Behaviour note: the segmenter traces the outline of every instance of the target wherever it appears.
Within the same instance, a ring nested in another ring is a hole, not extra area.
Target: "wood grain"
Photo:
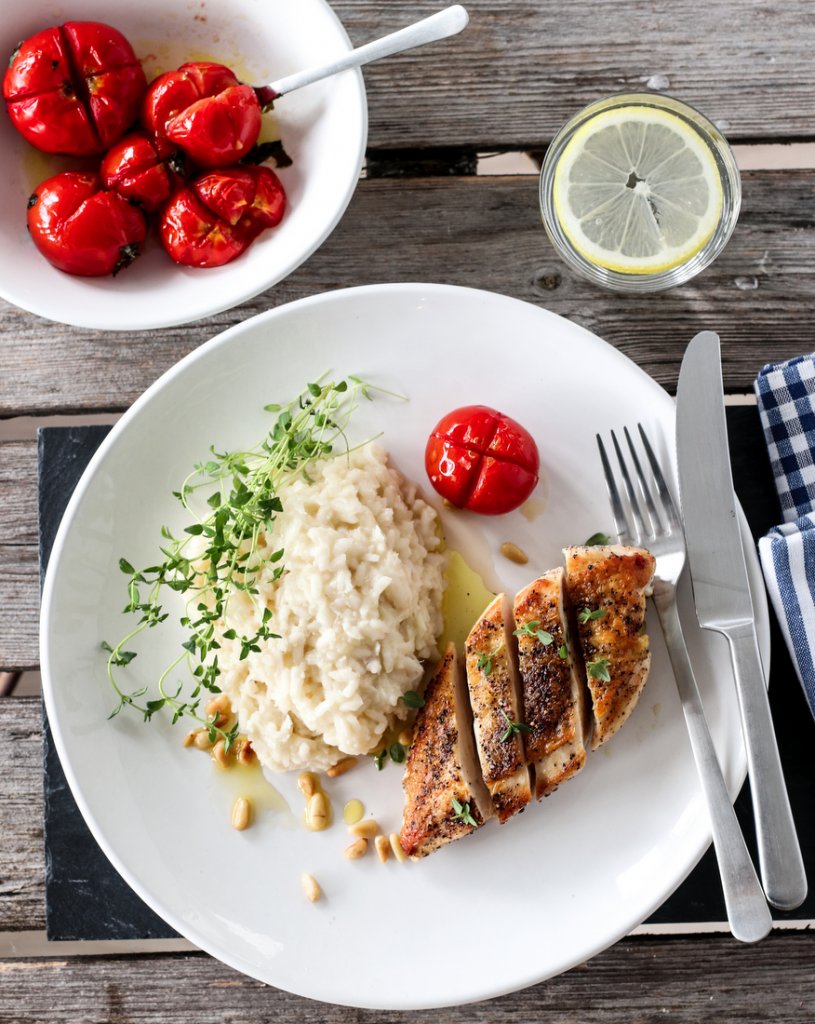
[[[815,295],[815,223],[811,206],[815,170],[746,173],[742,217],[731,243],[717,263],[684,287],[656,295],[629,297],[606,292],[576,278],[556,256],[540,224],[535,177],[388,179],[362,181],[346,215],[332,237],[309,262],[276,287],[237,308],[191,325],[148,332],[96,332],[48,323],[4,304],[0,308],[0,416],[126,409],[144,389],[177,360],[214,334],[264,309],[331,289],[371,283],[420,280],[484,288],[515,296],[569,317],[612,342],[670,390],[675,388],[681,356],[687,341],[701,328],[717,329],[722,335],[726,387],[730,390],[748,390],[761,364],[810,350],[814,344],[807,314]]]
[[[480,1004],[414,1013],[367,1011],[317,1003],[265,986],[202,954],[69,959],[58,955],[38,960],[0,960],[0,1024],[133,1024],[157,1020],[165,1024],[218,1024],[251,1021],[255,1024],[301,1024],[305,1020],[328,1024],[504,1024],[525,1020],[543,1024],[653,1024],[811,1024],[815,999],[815,935],[776,933],[754,947],[741,946],[729,936],[671,939],[640,938],[625,940],[580,967],[532,988]],[[421,987],[421,954],[405,949],[405,969],[415,974],[417,989]]]
[[[667,92],[698,107],[732,139],[786,139],[815,136],[814,91],[811,57],[815,44],[815,16],[810,0],[787,0],[783,5],[760,0],[636,0],[618,4],[605,0],[577,0],[565,6],[556,0],[467,0],[471,25],[456,38],[369,66],[364,71],[370,107],[369,145],[388,148],[460,145],[488,148],[535,148],[549,141],[568,118],[592,100],[623,91],[642,90],[654,75],[668,79]],[[383,3],[379,0],[337,0],[333,5],[357,45],[440,8],[437,0]]]
[[[0,581],[0,667],[29,668],[38,665],[38,621],[39,615],[37,503],[37,451],[35,442],[0,442]]]
[[[14,931],[45,928],[44,883],[42,753],[40,698],[11,697],[0,699],[0,733],[4,737],[0,747],[0,859],[0,931]],[[5,985],[0,980],[0,991],[4,991]]]

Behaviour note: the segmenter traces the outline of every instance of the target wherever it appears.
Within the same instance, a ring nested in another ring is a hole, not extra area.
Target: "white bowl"
[[[96,329],[150,329],[192,321],[236,305],[277,283],[307,259],[329,235],[344,212],[357,182],[367,138],[367,106],[361,73],[355,69],[279,99],[274,112],[284,146],[294,163],[279,172],[290,203],[280,227],[263,234],[245,254],[225,267],[200,270],[179,267],[171,261],[152,232],[145,253],[117,278],[80,278],[57,271],[36,251],[26,231],[26,199],[38,184],[52,174],[76,165],[76,160],[41,155],[18,134],[5,114],[0,115],[0,166],[4,186],[0,193],[0,295],[14,304],[49,319]],[[229,65],[242,80],[257,84],[326,61],[351,48],[344,29],[325,0],[221,0],[216,4],[178,0],[125,0],[113,6],[106,0],[77,0],[64,4],[31,0],[4,10],[0,33],[0,53],[10,54],[18,41],[44,28],[68,20],[96,20],[110,23],[125,34],[144,63],[148,79],[187,60],[212,59]]]

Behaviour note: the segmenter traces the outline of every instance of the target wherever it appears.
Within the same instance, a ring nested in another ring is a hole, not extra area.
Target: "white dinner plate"
[[[515,990],[566,970],[613,943],[648,916],[680,883],[710,843],[710,828],[658,622],[649,612],[654,667],[640,702],[622,731],[589,759],[585,770],[548,799],[501,827],[495,823],[415,864],[343,859],[348,837],[341,823],[318,835],[299,824],[302,802],[292,775],[274,779],[292,813],[267,811],[243,834],[229,828],[232,791],[207,757],[180,745],[187,727],[125,713],[107,721],[113,703],[98,642],[124,636],[125,578],[116,566],[122,555],[138,566],[154,562],[162,524],[183,526],[170,493],[212,445],[245,448],[263,436],[271,420],[263,405],[288,399],[321,373],[355,374],[409,397],[363,403],[351,424],[353,440],[380,432],[396,466],[424,487],[425,436],[446,411],[468,402],[493,405],[522,421],[538,441],[544,474],[532,507],[540,514],[486,518],[440,509],[450,545],[461,550],[490,586],[516,590],[562,560],[561,548],[612,528],[594,434],[641,420],[664,461],[673,465],[674,404],[658,384],[612,347],[571,322],[528,304],[484,291],[412,283],[366,287],[320,295],[269,311],[226,331],[182,360],[147,391],[113,429],[79,483],[55,543],[43,597],[42,652],[45,697],[56,745],[78,804],[100,845],[127,881],[174,928],[210,954],[262,981],[312,998],[363,1007],[408,1009],[463,1003]],[[746,771],[735,692],[725,642],[697,628],[687,585],[679,603],[717,751],[731,792],[735,797]],[[398,829],[402,803],[400,766],[366,763],[328,785],[335,809],[357,796],[388,831]],[[135,687],[164,664],[180,636],[169,626],[151,632],[129,670]],[[765,664],[769,646],[767,609],[752,543],[746,543]],[[320,880],[326,898],[308,904],[299,880],[305,870]],[[497,550],[508,539],[530,554],[528,566],[511,564]]]

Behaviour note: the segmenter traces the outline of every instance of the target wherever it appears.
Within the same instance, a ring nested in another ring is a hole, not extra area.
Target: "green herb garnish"
[[[394,742],[389,749],[389,753],[392,761],[399,764],[404,762],[406,757],[406,748],[400,742]]]
[[[221,452],[212,446],[209,459],[195,465],[174,495],[192,521],[179,532],[162,526],[162,561],[138,571],[127,559],[120,559],[119,568],[127,577],[128,602],[124,611],[139,616],[137,626],[115,645],[101,644],[108,653],[107,674],[119,701],[109,717],[129,706],[148,721],[163,708],[171,712],[173,725],[184,715],[207,727],[211,741],[222,738],[228,750],[234,742],[237,728],[225,731],[199,712],[203,690],[218,694],[219,667],[215,623],[226,618],[231,594],[244,592],[254,604],[256,627],[245,635],[228,628],[222,636],[240,643],[240,660],[261,649],[262,642],[279,638],[271,629],[271,611],[260,602],[258,585],[261,575],[276,582],[285,572],[282,548],[265,557],[258,550],[262,536],[269,534],[282,507],[278,493],[284,484],[299,477],[309,480],[307,469],[315,460],[346,455],[353,451],[345,430],[361,395],[368,399],[382,390],[352,377],[336,382],[312,382],[289,405],[266,407],[277,416],[266,436],[254,447],[244,451]],[[139,634],[164,622],[169,616],[162,603],[168,592],[184,595],[184,610],[179,621],[186,634],[179,653],[157,679],[157,697],[140,702],[148,687],[128,691],[121,686],[115,669],[126,667],[137,654],[124,648]],[[186,677],[170,686],[169,677],[178,670]],[[191,538],[200,538],[191,550]]]
[[[501,737],[501,742],[506,742],[514,736],[522,732],[528,733],[531,729],[528,725],[520,721],[516,722],[511,719],[502,709],[501,713],[507,724],[506,730]]]
[[[379,771],[383,770],[385,759],[387,756],[387,750],[383,749],[383,750],[373,755],[374,762],[376,766]]]
[[[402,695],[401,699],[407,707],[414,709],[419,709],[423,707],[425,703],[424,698],[415,691],[411,690]]]
[[[606,614],[606,610],[602,608],[595,609],[593,611],[587,608],[583,608],[578,615],[578,619],[581,624],[584,624],[590,621],[596,620],[602,617]]]
[[[593,678],[606,682],[610,682],[609,661],[607,658],[598,658],[586,664],[587,672]]]
[[[470,806],[469,802],[462,804],[455,798],[451,798],[451,804],[455,813],[453,819],[458,820],[477,829],[478,823],[471,814]]]
[[[545,646],[552,644],[553,640],[553,635],[549,632],[538,628],[541,623],[537,620],[533,620],[514,630],[514,636],[528,636],[536,639]]]
[[[491,674],[493,666],[493,661],[499,652],[499,648],[498,648],[487,654],[483,653],[478,655],[476,666],[478,670],[483,672],[485,676],[489,676]]]
[[[558,652],[558,656],[565,661],[568,657],[568,651],[567,646],[568,645],[564,644],[559,647]]]
[[[584,546],[604,546],[610,544],[610,537],[606,534],[601,532],[597,532],[590,537],[585,541]]]

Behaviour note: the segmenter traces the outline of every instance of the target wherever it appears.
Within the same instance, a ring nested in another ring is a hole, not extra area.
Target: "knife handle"
[[[730,645],[747,758],[751,792],[756,828],[760,870],[767,898],[771,905],[782,910],[791,910],[801,905],[807,895],[807,881],[801,852],[784,779],[772,720],[762,664],[754,627],[750,624],[724,632]]]
[[[772,927],[772,919],[726,787],[704,713],[699,692],[685,642],[672,588],[661,591],[655,587],[654,601],[658,611],[684,714],[699,777],[707,804],[728,919],[733,936],[745,942],[753,942],[764,938]]]

